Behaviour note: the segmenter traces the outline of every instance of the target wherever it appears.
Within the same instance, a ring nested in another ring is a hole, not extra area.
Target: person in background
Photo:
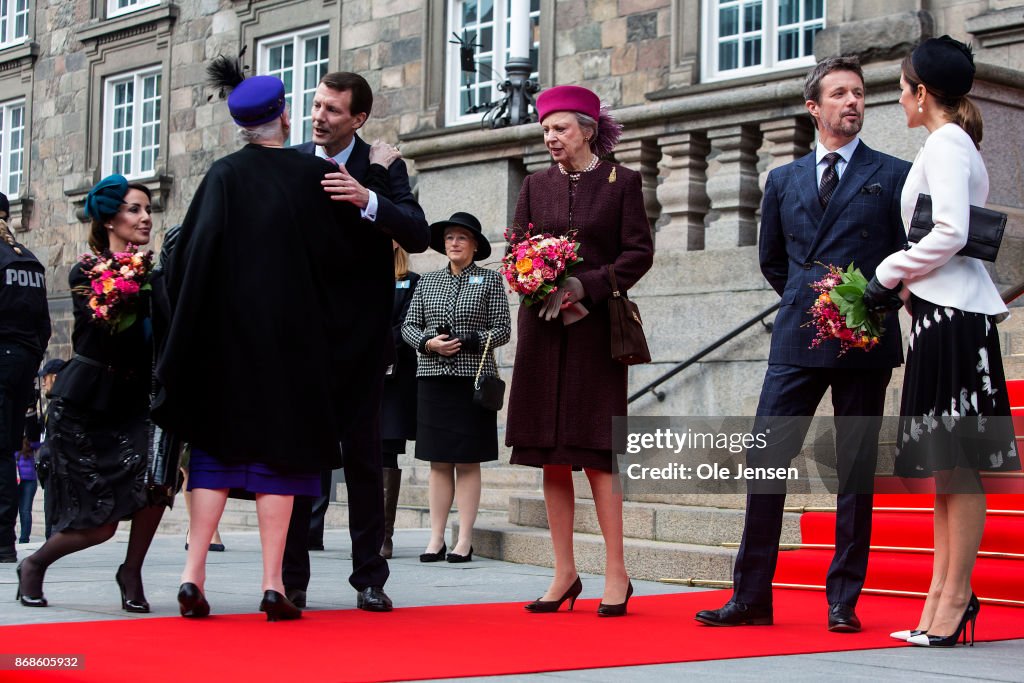
[[[405,454],[406,442],[416,438],[417,368],[416,351],[403,342],[401,329],[408,312],[420,275],[408,269],[409,254],[394,241],[395,294],[392,312],[392,328],[395,345],[395,360],[386,372],[381,410],[381,429],[384,484],[385,524],[385,539],[380,554],[387,559],[391,558],[393,551],[393,536],[402,474],[398,464],[398,454]]]
[[[66,362],[60,359],[49,359],[38,373],[40,380],[40,397],[37,412],[40,417],[40,444],[37,459],[37,474],[39,487],[43,488],[44,528],[44,538],[49,539],[52,533],[52,496],[47,494],[47,480],[52,471],[52,463],[47,442],[47,424],[48,406],[51,392],[59,372]]]
[[[983,125],[980,111],[967,95],[973,84],[975,66],[969,47],[948,36],[924,40],[901,64],[900,101],[909,128],[925,127],[929,134],[909,172],[901,197],[902,218],[908,227],[921,195],[931,195],[934,228],[917,242],[888,256],[879,265],[865,293],[865,304],[872,310],[889,311],[901,307],[898,291],[904,290],[913,319],[902,393],[894,471],[900,477],[934,477],[934,565],[928,593],[916,629],[890,634],[917,646],[953,647],[971,623],[971,644],[980,607],[970,582],[985,525],[987,504],[978,471],[1007,472],[1020,470],[997,326],[1009,313],[982,260],[958,254],[968,241],[971,206],[984,206],[989,193],[989,176],[980,153]]]
[[[17,469],[15,453],[21,449],[26,411],[33,401],[34,378],[48,343],[51,332],[44,267],[30,251],[16,240],[8,224],[10,205],[7,196],[0,192],[0,562],[12,563],[17,561],[15,528],[18,510]]]
[[[480,267],[475,261],[487,259],[492,250],[475,215],[457,211],[447,220],[431,224],[431,248],[448,256],[449,264],[444,269],[421,276],[401,329],[404,341],[419,352],[417,405],[416,458],[430,462],[429,495],[431,535],[420,561],[461,563],[472,560],[472,536],[481,494],[481,462],[498,460],[497,413],[473,402],[475,375],[497,376],[494,348],[508,343],[511,335],[510,311],[503,281],[499,273]],[[447,555],[444,533],[453,499],[457,503],[459,518],[459,538]]]
[[[36,449],[26,436],[23,440],[22,448],[17,454],[17,460],[19,480],[18,486],[19,500],[19,513],[21,529],[18,543],[29,543],[30,539],[32,523],[32,506],[38,483],[36,469]]]

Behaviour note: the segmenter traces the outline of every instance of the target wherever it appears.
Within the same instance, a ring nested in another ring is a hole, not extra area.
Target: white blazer
[[[932,303],[966,311],[1006,317],[1007,309],[982,262],[978,259],[955,255],[967,243],[969,205],[984,206],[988,196],[989,178],[982,158],[968,134],[956,124],[948,123],[931,133],[914,161],[904,185],[901,198],[902,218],[908,231],[919,193],[929,194],[932,199],[934,227],[930,233],[907,250],[891,254],[875,270],[880,284],[891,288],[901,281],[910,292]]]

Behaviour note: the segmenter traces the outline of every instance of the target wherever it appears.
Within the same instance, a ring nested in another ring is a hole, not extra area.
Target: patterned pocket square
[[[861,188],[860,193],[873,195],[876,194],[880,194],[882,190],[882,186],[878,183],[873,183],[875,184],[868,185]]]

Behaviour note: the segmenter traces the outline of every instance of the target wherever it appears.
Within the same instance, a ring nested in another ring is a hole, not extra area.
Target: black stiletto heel
[[[973,647],[974,641],[976,621],[980,608],[980,603],[973,594],[957,627],[953,634],[946,636],[938,636],[927,634],[922,634],[911,638],[906,641],[913,645],[928,647],[942,647],[947,648],[956,646],[962,637],[964,644]],[[970,641],[968,644],[967,624],[970,623]]]
[[[266,590],[260,605],[259,610],[266,613],[268,623],[284,620],[293,620],[301,618],[303,612],[291,602],[287,597],[276,591],[272,590]]]
[[[582,583],[580,577],[578,576],[566,591],[559,599],[551,601],[545,601],[539,598],[523,607],[528,611],[534,613],[550,613],[557,612],[564,601],[569,600],[568,611],[572,611],[576,600],[582,591]]]
[[[194,583],[187,582],[180,585],[177,597],[179,603],[181,616],[188,618],[202,618],[207,617],[210,613],[210,606],[202,592]]]
[[[627,590],[624,602],[617,604],[610,604],[600,603],[597,610],[598,616],[609,617],[625,616],[628,602],[633,593],[633,587],[631,581],[629,581]]]
[[[121,577],[121,573],[125,565],[121,564],[115,574],[115,580],[119,588],[121,600],[122,609],[131,613],[150,613],[150,605],[145,599],[137,600],[127,599],[125,585]]]
[[[48,602],[43,595],[36,597],[24,595],[21,587],[22,567],[24,560],[16,566],[16,574],[18,579],[18,583],[16,595],[16,599],[24,606],[29,607],[48,607]]]

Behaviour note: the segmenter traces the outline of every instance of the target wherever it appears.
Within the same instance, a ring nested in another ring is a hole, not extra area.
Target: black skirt
[[[996,324],[991,316],[936,305],[915,296],[911,300],[912,322],[901,405],[895,474],[904,477],[931,477],[937,472],[954,470],[993,471],[1015,471],[1020,469]]]
[[[145,416],[125,418],[83,408],[61,398],[51,402],[47,426],[47,437],[53,469],[47,488],[47,499],[52,497],[53,533],[69,529],[91,529],[128,518],[147,504],[147,488],[146,484],[149,423]]]
[[[419,381],[417,409],[417,428],[415,457],[420,460],[451,463],[478,463],[498,460],[497,413],[475,405],[472,400],[474,379],[465,377],[420,377]]]

